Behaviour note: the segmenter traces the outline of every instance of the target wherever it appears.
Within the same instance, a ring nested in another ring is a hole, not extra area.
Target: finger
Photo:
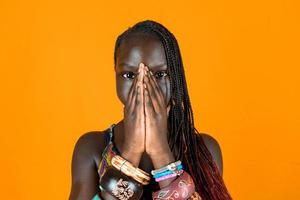
[[[160,106],[161,97],[160,99],[159,95],[154,87],[154,85],[151,81],[150,79],[150,75],[148,72],[146,76],[145,75],[145,80],[146,86],[148,90],[150,98],[152,102],[152,104],[156,112],[160,112],[159,111],[161,104]]]
[[[158,98],[159,96],[160,100],[163,100],[163,94],[160,87],[157,82],[157,81],[154,76],[152,72],[152,71],[149,70],[148,66],[145,66],[145,68],[147,72],[147,74],[150,74],[149,79],[151,80],[149,80],[155,90],[157,90]]]
[[[143,77],[144,73],[144,64],[142,63],[139,64],[138,77],[138,82],[142,82]]]
[[[133,95],[129,106],[128,110],[131,114],[134,110],[136,101],[138,90],[139,85],[138,87],[137,83],[134,87]]]
[[[154,76],[152,72],[147,68],[149,72],[151,75],[149,76],[150,80],[150,84],[151,82],[153,86],[157,92],[160,99],[161,100],[165,99],[163,98],[163,94],[160,87],[157,82],[157,81]]]
[[[139,68],[138,73],[138,77],[136,77],[133,84],[131,88],[131,96],[128,103],[128,108],[129,112],[132,112],[135,104],[137,91],[137,86],[138,86],[137,84],[139,80],[139,76],[141,69],[142,68]]]
[[[135,103],[133,110],[134,114],[135,112],[137,116],[141,116],[142,109],[143,107],[142,101],[143,95],[142,97],[143,89],[141,84],[139,81],[137,88],[136,94]]]
[[[135,89],[136,88],[137,78],[135,78],[131,86],[128,96],[126,103],[126,105],[128,108],[130,104],[131,104]]]
[[[145,81],[145,83],[149,97],[150,98],[151,106],[153,107],[154,111],[158,113],[160,109],[159,101],[157,97],[156,96],[154,89],[150,83],[149,84],[149,80],[147,81]]]
[[[145,88],[144,92],[145,106],[145,112],[146,116],[149,116],[155,112],[152,102],[151,98],[150,97],[148,89],[145,83],[144,88]]]
[[[138,79],[139,79],[137,84],[138,86],[135,102],[135,105],[134,112],[139,112],[136,114],[144,114],[143,111],[143,97],[144,99],[143,92],[143,84],[144,72],[143,65],[139,65],[141,66],[141,68]]]
[[[153,88],[154,86],[157,95],[159,99],[160,105],[164,106],[163,107],[167,106],[164,104],[166,104],[165,100],[164,95],[161,88],[158,83],[154,75],[151,75],[150,78],[150,84],[151,82],[153,86],[154,84]],[[165,86],[167,87],[166,83],[165,81]]]

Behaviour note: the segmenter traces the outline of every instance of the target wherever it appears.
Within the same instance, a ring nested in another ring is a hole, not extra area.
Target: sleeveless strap
[[[109,131],[107,133],[107,146],[111,146],[111,150],[115,153],[113,154],[120,154],[119,148],[118,150],[114,143],[114,128],[116,125],[117,124],[113,124],[109,127]]]
[[[106,142],[106,146],[107,146],[111,143],[113,142],[113,129],[115,125],[116,124],[112,124],[106,131],[105,136]]]
[[[106,153],[107,154],[110,147],[111,146],[113,146],[113,129],[115,125],[116,124],[112,124],[107,130],[106,128],[105,135],[106,145],[102,153],[102,159],[106,157]]]
[[[98,169],[98,173],[100,177],[100,180],[105,171],[107,167],[111,165],[111,160],[113,156],[119,153],[117,149],[115,147],[113,143],[113,129],[115,125],[116,124],[112,124],[106,131],[105,135],[106,141],[106,146],[102,153],[102,158],[99,164]]]

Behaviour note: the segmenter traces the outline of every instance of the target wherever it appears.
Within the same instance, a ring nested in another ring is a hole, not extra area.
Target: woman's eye
[[[127,79],[134,79],[135,78],[135,74],[132,72],[126,72],[122,74],[123,77]]]
[[[160,71],[155,73],[155,77],[159,79],[168,75],[166,71]]]

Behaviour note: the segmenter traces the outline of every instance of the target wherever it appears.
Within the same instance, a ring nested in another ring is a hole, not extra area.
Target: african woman
[[[159,23],[151,20],[147,20],[138,23],[128,29],[119,36],[116,41],[114,55],[117,95],[124,106],[124,118],[104,131],[98,132],[94,131],[83,134],[78,140],[74,149],[72,161],[72,184],[70,200],[111,199],[179,199],[226,200],[232,199],[224,183],[222,176],[223,170],[221,149],[217,141],[210,135],[198,132],[194,125],[194,120],[179,47],[175,36],[165,27]]]

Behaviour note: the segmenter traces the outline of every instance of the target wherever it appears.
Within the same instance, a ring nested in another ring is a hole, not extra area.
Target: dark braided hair
[[[194,179],[196,190],[199,193],[203,200],[230,200],[232,199],[226,187],[222,177],[214,161],[212,156],[204,143],[202,136],[199,133],[194,126],[193,112],[191,107],[182,60],[179,47],[176,39],[170,31],[160,23],[150,20],[146,20],[137,23],[132,27],[130,27],[118,37],[115,44],[114,57],[114,63],[116,64],[117,51],[122,42],[124,41],[134,34],[142,34],[154,37],[158,39],[162,42],[165,52],[167,63],[167,74],[169,74],[170,80],[171,97],[170,102],[170,109],[168,118],[169,144],[172,151],[176,153],[175,157],[183,162],[186,167],[186,171],[188,171]]]

